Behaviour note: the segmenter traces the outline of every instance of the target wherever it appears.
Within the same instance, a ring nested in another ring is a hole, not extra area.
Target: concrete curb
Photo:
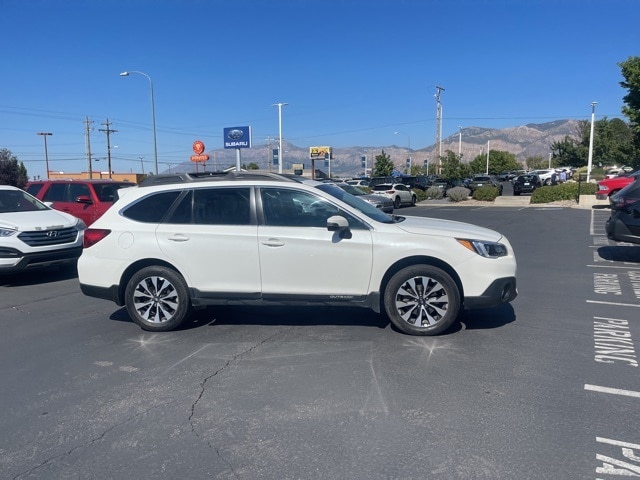
[[[457,202],[451,202],[447,199],[433,200],[425,200],[417,204],[417,206],[461,207],[516,207],[520,208],[527,207],[547,207],[570,208],[588,209],[609,208],[609,199],[599,200],[595,198],[595,195],[580,195],[577,203],[573,201],[567,201],[563,204],[557,203],[530,203],[530,196],[502,196],[498,197],[492,202],[465,201]]]

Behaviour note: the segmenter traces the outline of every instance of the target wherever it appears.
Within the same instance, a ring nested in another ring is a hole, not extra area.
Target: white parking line
[[[640,307],[640,304],[632,304],[613,302],[600,301],[592,300],[586,300],[587,303],[599,304],[610,305],[618,306],[635,307]]]
[[[595,385],[585,384],[584,387],[585,390],[593,391],[603,393],[607,393],[612,394],[632,397],[636,398],[640,398],[640,392],[606,387],[597,386]]]
[[[587,265],[587,267],[594,268],[622,269],[631,270],[640,270],[640,266],[638,267],[627,265],[618,266],[609,264],[605,264],[601,265]]]

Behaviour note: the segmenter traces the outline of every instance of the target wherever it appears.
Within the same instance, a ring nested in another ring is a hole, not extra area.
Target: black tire
[[[411,206],[415,206],[417,201],[417,199],[415,195],[413,195],[412,198],[411,202]]]
[[[514,191],[514,196],[519,196],[520,194],[520,192],[518,192]]]
[[[384,293],[384,304],[385,310],[391,322],[401,331],[408,334],[425,336],[438,334],[448,329],[457,318],[461,305],[460,293],[456,284],[446,272],[436,267],[429,265],[414,265],[405,268],[396,273],[388,283]]]
[[[394,199],[394,207],[395,209],[399,209],[401,206],[401,200],[399,196]]]
[[[191,311],[190,299],[187,286],[182,276],[172,269],[161,266],[150,266],[142,269],[134,274],[128,282],[125,293],[125,302],[130,318],[143,329],[149,331],[168,331],[177,328],[189,315]]]

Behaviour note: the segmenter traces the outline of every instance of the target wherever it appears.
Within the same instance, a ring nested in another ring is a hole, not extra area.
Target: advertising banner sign
[[[332,151],[332,147],[328,146],[317,146],[313,147],[310,147],[309,158],[312,159],[324,159],[326,155],[329,155],[329,158],[333,159]]]

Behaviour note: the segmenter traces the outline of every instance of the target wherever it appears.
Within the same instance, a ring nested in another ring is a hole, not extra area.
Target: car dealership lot
[[[518,257],[518,299],[499,308],[462,313],[462,323],[442,336],[423,338],[396,333],[385,318],[363,309],[224,307],[198,313],[188,328],[168,333],[145,333],[129,320],[126,311],[109,302],[83,296],[72,273],[56,270],[0,277],[0,361],[3,383],[3,408],[0,414],[0,477],[7,478],[616,478],[638,472],[640,391],[638,368],[640,344],[640,248],[608,241],[603,229],[609,210],[538,207],[509,207],[432,206],[403,207],[401,215],[426,215],[471,222],[500,231],[509,237]]]

